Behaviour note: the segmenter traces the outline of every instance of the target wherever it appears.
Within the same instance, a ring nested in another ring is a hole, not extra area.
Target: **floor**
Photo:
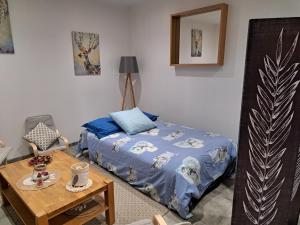
[[[141,219],[151,218],[155,214],[162,214],[168,224],[171,225],[184,221],[175,213],[136,190],[122,180],[96,165],[91,165],[101,172],[112,178],[115,183],[116,216],[116,225],[125,225]],[[192,212],[194,216],[190,221],[193,225],[230,225],[231,219],[232,202],[233,194],[233,186],[234,188],[233,180],[228,179],[207,195],[199,202]],[[9,207],[5,209],[0,208],[0,225],[23,225],[16,215],[13,209]],[[102,215],[98,218],[88,223],[88,225],[92,225],[99,224],[104,225]],[[82,158],[82,160],[87,160],[87,158]]]
[[[113,177],[115,184],[116,215],[116,225],[125,225],[141,219],[151,218],[155,214],[163,214],[167,224],[171,225],[184,221],[176,214],[165,207],[154,201],[140,192],[134,189],[129,185],[118,178]],[[224,184],[222,184],[202,200],[193,211],[194,217],[190,222],[196,225],[230,225],[231,205],[232,192],[228,186]],[[9,207],[4,209],[0,207],[0,225],[23,225],[23,223],[19,220],[14,211],[11,207]],[[87,225],[94,225],[99,224],[104,225],[102,216],[92,221]],[[109,176],[114,176],[101,169],[99,170]]]

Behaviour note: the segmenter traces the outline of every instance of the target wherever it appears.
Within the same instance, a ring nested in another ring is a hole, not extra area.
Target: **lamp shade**
[[[122,55],[119,69],[119,73],[138,73],[139,71],[136,57],[134,56],[123,56]]]

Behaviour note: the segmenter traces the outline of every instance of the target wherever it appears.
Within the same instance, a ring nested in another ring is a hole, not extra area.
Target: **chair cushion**
[[[38,155],[42,156],[51,154],[54,151],[62,151],[67,149],[68,148],[64,145],[60,144],[55,144],[51,145],[46,151],[38,151]]]
[[[134,109],[123,111],[118,112],[110,113],[110,115],[115,122],[128,134],[132,134],[131,135],[146,131],[152,129],[156,127],[156,124],[151,120],[138,108],[134,108]]]
[[[59,150],[63,150],[67,149],[66,145],[59,143],[60,144],[56,144],[49,146],[51,147],[46,150],[49,151],[54,150],[52,151],[57,150],[55,151]]]
[[[25,131],[26,135],[28,133],[37,126],[39,122],[41,122],[43,123],[51,129],[55,130],[56,129],[53,118],[51,115],[37,115],[39,116],[34,116],[26,118],[25,123]]]
[[[41,150],[46,150],[56,141],[57,141],[60,136],[60,135],[55,132],[55,131],[51,129],[43,123],[39,122],[36,127],[23,137],[24,139],[37,145],[37,147]]]

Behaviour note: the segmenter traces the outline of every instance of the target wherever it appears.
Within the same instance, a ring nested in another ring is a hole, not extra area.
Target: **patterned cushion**
[[[38,125],[22,138],[37,145],[37,147],[41,150],[46,150],[61,136],[55,132],[55,131],[51,129],[43,123],[41,121]]]

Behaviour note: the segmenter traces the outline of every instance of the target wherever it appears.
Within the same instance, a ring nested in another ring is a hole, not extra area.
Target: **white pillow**
[[[61,136],[55,132],[55,131],[51,129],[43,123],[41,121],[38,125],[22,138],[37,145],[37,147],[41,150],[46,150]]]
[[[138,108],[134,108],[134,109],[123,111],[110,113],[110,115],[115,122],[128,134],[132,134],[131,135],[146,131],[152,129],[156,127],[156,124],[151,120]]]

